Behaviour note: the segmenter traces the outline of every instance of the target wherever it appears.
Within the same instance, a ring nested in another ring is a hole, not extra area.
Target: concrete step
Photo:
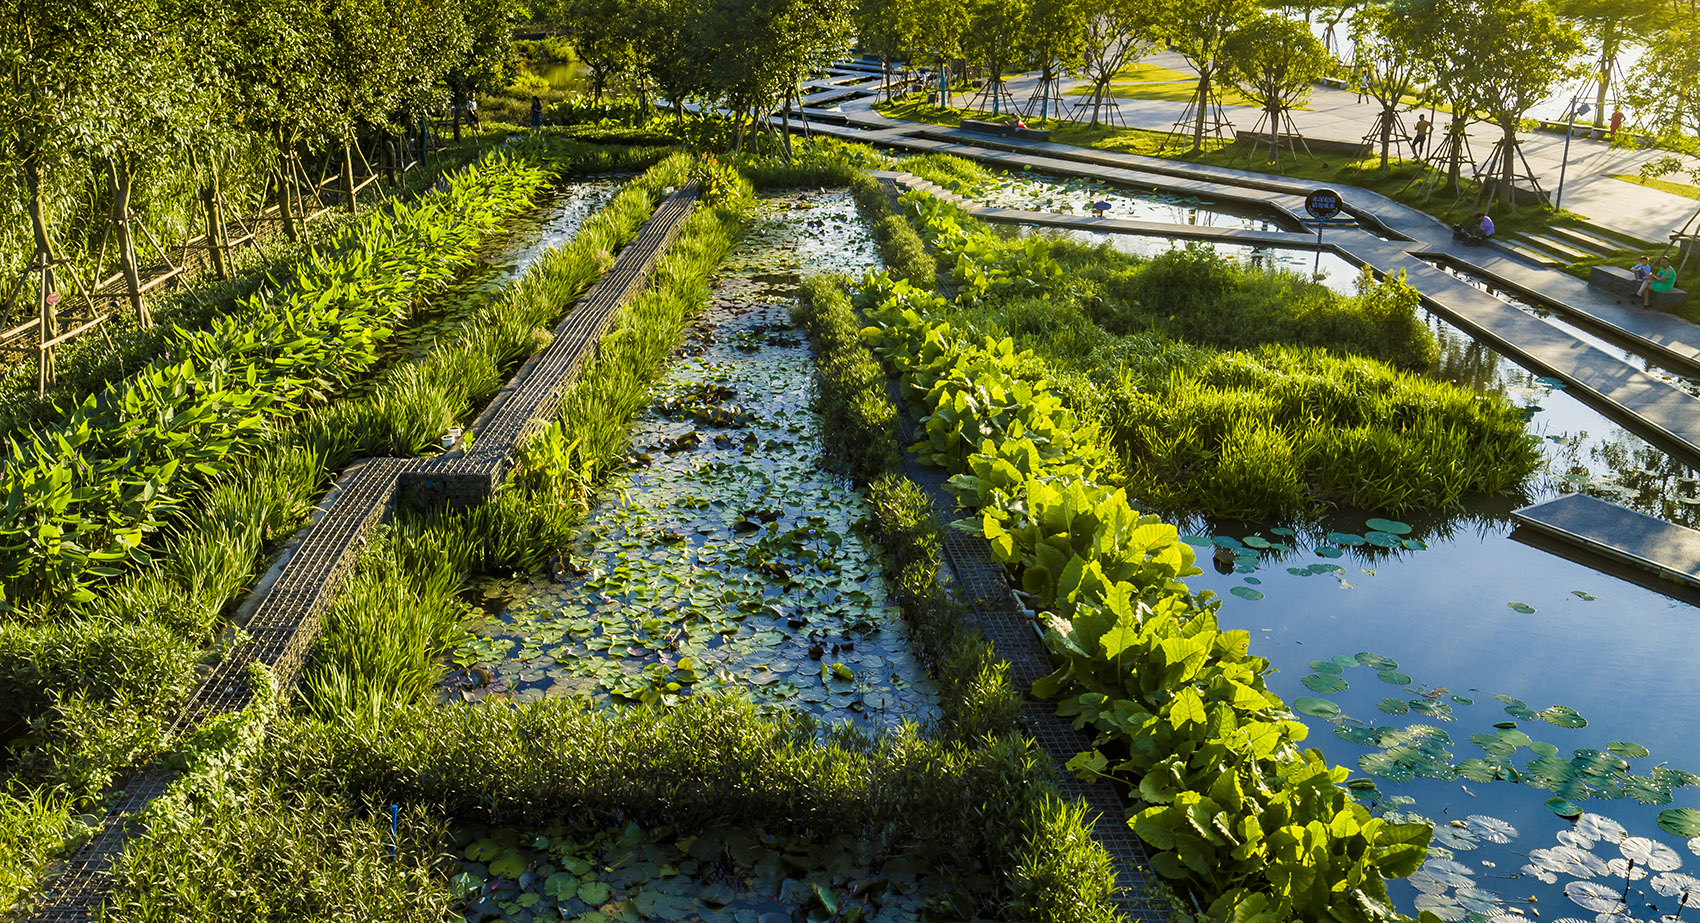
[[[1493,242],[1499,248],[1538,265],[1553,267],[1566,265],[1570,260],[1548,249],[1526,235],[1512,234],[1498,239]]]
[[[1665,245],[1661,242],[1646,241],[1614,230],[1608,229],[1592,222],[1582,221],[1578,226],[1565,229],[1573,232],[1584,233],[1600,241],[1602,245],[1615,249],[1647,249],[1656,250]]]
[[[1599,256],[1599,253],[1578,247],[1548,233],[1525,233],[1518,235],[1522,244],[1534,247],[1552,254],[1566,264]]]
[[[1548,230],[1548,235],[1589,253],[1594,256],[1606,256],[1625,249],[1632,249],[1634,245],[1624,241],[1608,237],[1598,232],[1584,228],[1566,227],[1555,227]]]

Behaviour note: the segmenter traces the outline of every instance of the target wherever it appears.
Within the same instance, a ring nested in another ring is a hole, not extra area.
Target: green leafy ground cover
[[[1130,819],[1136,832],[1159,851],[1153,863],[1163,875],[1187,882],[1209,902],[1208,919],[1370,920],[1394,916],[1382,879],[1409,875],[1419,867],[1431,832],[1425,824],[1395,824],[1373,816],[1342,787],[1348,771],[1329,767],[1315,750],[1298,750],[1306,730],[1263,683],[1268,662],[1250,655],[1246,632],[1217,630],[1212,601],[1192,594],[1181,580],[1198,572],[1173,527],[1132,510],[1125,494],[1097,482],[1107,456],[1095,428],[1074,418],[1048,390],[1042,367],[1004,342],[969,340],[935,319],[942,302],[908,286],[871,275],[864,304],[876,325],[867,335],[902,378],[909,406],[928,426],[921,456],[957,473],[951,483],[965,503],[982,510],[982,530],[1041,611],[1053,614],[1048,644],[1063,666],[1034,690],[1060,700],[1060,710],[1097,734],[1096,749],[1079,755],[1069,767],[1133,784],[1149,806]]]
[[[1182,249],[1145,261],[1109,250],[1038,238],[1003,241],[961,210],[914,192],[905,196],[928,243],[936,248],[963,296],[941,310],[964,330],[1014,338],[1048,366],[1069,406],[1103,426],[1130,490],[1158,508],[1225,517],[1294,516],[1322,502],[1394,511],[1455,505],[1467,493],[1512,489],[1539,465],[1539,453],[1524,433],[1524,414],[1502,400],[1391,367],[1378,356],[1416,367],[1432,361],[1436,346],[1415,316],[1416,298],[1403,282],[1364,283],[1356,298],[1335,297],[1319,287],[1236,266],[1208,253]],[[1319,347],[1325,343],[1370,352],[1369,356],[1339,355]],[[1218,295],[1215,300],[1186,294],[1195,287]]]
[[[955,732],[935,741],[910,724],[877,739],[848,726],[824,733],[806,714],[706,694],[670,705],[599,709],[559,696],[502,707],[426,705],[423,688],[395,686],[349,656],[396,633],[405,608],[444,609],[468,574],[529,567],[572,534],[558,527],[584,509],[586,474],[607,471],[625,444],[599,436],[645,406],[638,388],[671,351],[697,306],[708,300],[701,278],[731,245],[732,209],[698,210],[646,294],[633,301],[552,428],[581,448],[553,452],[546,434],[510,487],[479,512],[397,523],[398,541],[382,538],[362,573],[394,588],[402,605],[354,607],[372,618],[357,624],[333,613],[313,669],[342,680],[310,683],[311,712],[280,715],[266,748],[208,747],[189,797],[168,799],[129,849],[110,919],[224,919],[254,917],[266,906],[391,908],[385,919],[444,919],[458,894],[492,897],[495,911],[516,919],[559,918],[561,907],[592,919],[638,919],[640,900],[659,918],[741,919],[754,905],[728,906],[739,887],[757,890],[768,904],[818,916],[835,900],[840,918],[963,918],[995,912],[1007,919],[1107,920],[1108,861],[1085,833],[1090,821],[1080,808],[1048,798],[1042,769],[1021,737],[975,737],[961,707],[944,711]],[[915,519],[918,504],[887,482],[871,490],[878,536],[899,567],[897,594],[907,616],[924,616],[910,604],[931,602],[912,563],[937,562],[936,533]],[[399,806],[403,832],[396,859],[366,871],[362,848],[391,803]],[[1002,673],[986,670],[941,685],[960,698],[996,696]],[[765,831],[791,883],[773,876],[775,856],[732,844],[733,828]],[[865,848],[868,865],[854,869],[826,847],[847,840]],[[228,856],[212,874],[187,874],[186,856]],[[947,884],[937,898],[913,893],[914,880],[930,875]],[[611,849],[631,859],[592,870],[579,865]],[[693,902],[681,902],[686,861],[697,862]],[[716,830],[724,842],[712,864],[688,853],[705,850]],[[975,653],[946,647],[950,662],[981,665]],[[943,631],[920,646],[931,653],[957,635]],[[1001,733],[1015,716],[1005,707],[1000,727],[981,719],[978,727]],[[270,721],[261,702],[239,721]],[[484,866],[484,873],[442,860],[446,855]],[[457,841],[447,832],[445,817],[462,825]],[[398,907],[397,893],[413,894],[412,909]],[[578,837],[570,848],[554,838],[560,831]]]
[[[155,565],[98,587],[95,598],[58,618],[17,617],[0,626],[0,658],[8,690],[3,722],[11,730],[0,854],[7,899],[36,876],[41,862],[79,829],[69,817],[97,804],[113,773],[142,760],[165,742],[160,735],[203,650],[223,626],[226,604],[245,589],[277,542],[301,522],[333,471],[376,446],[435,444],[447,424],[434,422],[417,411],[422,397],[436,402],[453,422],[456,406],[467,412],[501,382],[496,369],[511,366],[542,345],[535,333],[609,264],[606,252],[634,234],[665,186],[679,182],[687,166],[682,158],[631,184],[614,205],[589,220],[570,246],[559,248],[498,299],[486,301],[462,316],[441,319],[441,337],[425,355],[389,366],[360,398],[335,401],[309,410],[292,426],[276,428],[236,457],[231,471],[204,482],[163,534]],[[435,426],[430,432],[397,438],[405,428]]]

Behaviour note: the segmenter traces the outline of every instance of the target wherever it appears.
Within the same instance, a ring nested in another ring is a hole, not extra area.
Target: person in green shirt
[[[1671,265],[1668,257],[1660,257],[1653,270],[1642,282],[1639,292],[1643,299],[1644,307],[1651,308],[1652,293],[1673,291],[1678,273]]]

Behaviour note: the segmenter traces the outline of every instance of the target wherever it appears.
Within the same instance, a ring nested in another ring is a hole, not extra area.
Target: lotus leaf
[[[1309,666],[1313,671],[1321,673],[1338,674],[1342,672],[1343,668],[1332,660],[1317,660],[1309,662]]]
[[[1517,829],[1509,823],[1498,818],[1480,814],[1467,817],[1465,821],[1466,828],[1479,839],[1498,844],[1508,843],[1519,834]]]
[[[1241,598],[1252,601],[1257,601],[1265,598],[1265,594],[1253,588],[1246,586],[1235,586],[1229,591],[1234,595]]]
[[[1615,911],[1623,907],[1622,896],[1618,889],[1590,881],[1573,881],[1566,885],[1564,892],[1572,901],[1583,908],[1601,913]]]
[[[1303,685],[1312,690],[1321,693],[1333,693],[1343,691],[1348,688],[1347,682],[1338,676],[1324,673],[1306,675],[1302,681]]]
[[[1470,736],[1470,741],[1480,747],[1491,755],[1508,756],[1515,752],[1516,745],[1495,734],[1478,733]]]
[[[1411,526],[1402,522],[1379,518],[1373,518],[1366,521],[1365,525],[1367,529],[1402,535],[1409,534],[1412,530]]]
[[[1243,539],[1244,544],[1250,548],[1261,550],[1270,549],[1271,543],[1262,537],[1253,535]]]
[[[1508,607],[1522,614],[1534,614],[1537,610],[1532,606],[1526,603],[1517,601],[1507,603]]]
[[[1580,590],[1572,590],[1571,593],[1584,601],[1593,601],[1598,599],[1598,597]]]
[[[1428,549],[1426,543],[1419,539],[1413,538],[1405,538],[1401,540],[1401,546],[1408,550],[1417,551],[1424,551]]]
[[[1638,744],[1622,741],[1608,742],[1608,749],[1628,759],[1642,758],[1649,755],[1649,751],[1644,747]]]
[[[1409,685],[1412,681],[1411,677],[1406,674],[1392,670],[1383,670],[1378,673],[1379,678],[1388,683],[1398,685]]]
[[[1298,713],[1315,717],[1328,718],[1338,717],[1341,713],[1339,706],[1332,701],[1314,697],[1303,696],[1293,699],[1293,708]]]
[[[499,878],[516,879],[527,870],[529,864],[523,856],[516,852],[508,851],[489,865],[490,874]]]
[[[1376,653],[1365,651],[1355,655],[1354,660],[1358,663],[1379,671],[1397,669],[1399,665],[1397,661]]]
[[[1384,532],[1369,532],[1364,537],[1364,541],[1369,544],[1388,549],[1400,547],[1401,543],[1399,536]]]
[[[1384,698],[1378,704],[1378,709],[1386,713],[1393,715],[1405,715],[1409,710],[1409,706],[1405,701],[1393,698]]]
[[[1668,846],[1645,837],[1627,837],[1618,844],[1619,849],[1625,859],[1656,872],[1672,871],[1682,866],[1680,856]]]
[[[1178,536],[1179,540],[1189,545],[1197,547],[1205,547],[1213,544],[1212,539],[1208,537],[1194,534],[1183,534]]]
[[[1458,775],[1471,781],[1482,783],[1490,783],[1498,778],[1497,768],[1483,759],[1471,758],[1460,761],[1456,766]]]
[[[1626,775],[1622,780],[1623,794],[1641,803],[1654,805],[1669,804],[1673,798],[1670,788],[1649,777]]]
[[[1660,828],[1676,836],[1690,838],[1689,847],[1696,855],[1700,855],[1700,830],[1700,809],[1688,808],[1675,808],[1662,810],[1658,816],[1658,824]]]
[[[1318,556],[1326,558],[1340,558],[1343,553],[1341,549],[1333,546],[1324,545],[1316,547],[1315,552]]]
[[[1577,833],[1591,840],[1612,843],[1620,843],[1628,837],[1628,831],[1622,824],[1609,817],[1593,813],[1587,813],[1578,817],[1574,828]]]
[[[1512,729],[1501,729],[1495,733],[1500,739],[1514,747],[1528,747],[1533,743],[1532,739],[1525,733],[1520,730]]]
[[[1478,839],[1468,830],[1447,825],[1437,825],[1434,829],[1431,842],[1454,851],[1467,851],[1475,849],[1480,845]]]
[[[1331,544],[1346,547],[1358,546],[1364,542],[1363,536],[1352,533],[1330,532],[1325,537],[1325,541]]]
[[[1583,808],[1564,799],[1555,797],[1545,800],[1546,806],[1554,813],[1561,817],[1573,818],[1583,814]]]
[[[1334,729],[1336,736],[1352,742],[1367,746],[1380,746],[1380,734],[1376,729],[1359,725],[1337,724]]]
[[[1445,923],[1456,923],[1465,919],[1467,914],[1462,906],[1448,897],[1426,893],[1419,893],[1413,901],[1413,907],[1421,913],[1431,914]]]
[[[1586,727],[1588,722],[1575,710],[1566,706],[1554,705],[1539,713],[1540,719],[1556,726],[1568,728],[1577,728]]]
[[[1665,871],[1653,876],[1649,884],[1656,893],[1669,897],[1681,897],[1679,903],[1686,908],[1700,907],[1700,879],[1686,873],[1671,871]]]
[[[581,883],[578,888],[577,898],[592,906],[598,906],[607,901],[611,895],[613,889],[605,882],[595,881]]]

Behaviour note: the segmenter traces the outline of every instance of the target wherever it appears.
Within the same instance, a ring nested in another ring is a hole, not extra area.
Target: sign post
[[[1305,205],[1307,213],[1317,220],[1317,229],[1318,237],[1316,258],[1313,268],[1313,278],[1320,277],[1320,259],[1324,225],[1327,220],[1336,216],[1341,212],[1343,204],[1339,194],[1330,189],[1323,188],[1312,191],[1306,198]]]

